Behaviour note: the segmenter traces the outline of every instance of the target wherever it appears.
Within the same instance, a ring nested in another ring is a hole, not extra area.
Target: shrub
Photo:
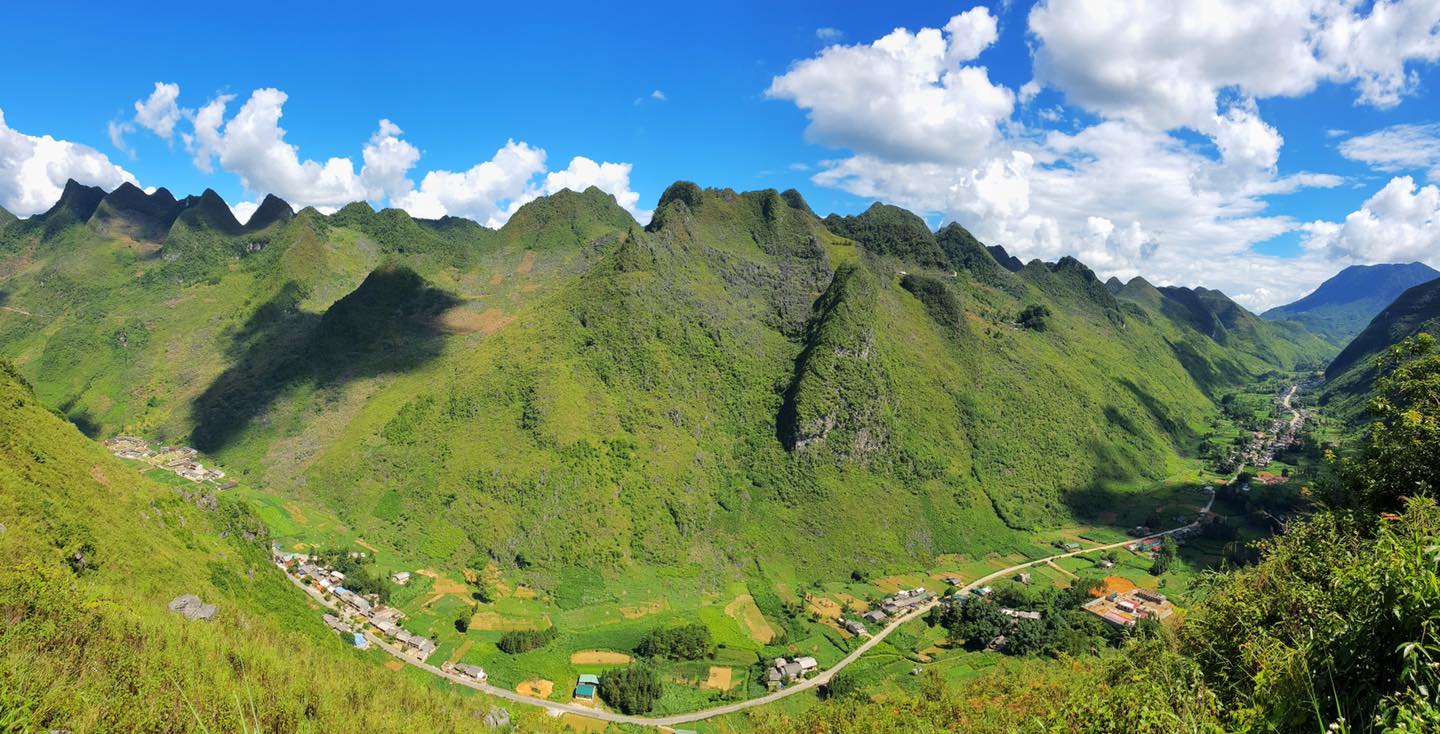
[[[1048,320],[1052,314],[1049,308],[1042,304],[1032,304],[1021,311],[1016,321],[1022,328],[1042,332],[1048,330],[1049,325]]]

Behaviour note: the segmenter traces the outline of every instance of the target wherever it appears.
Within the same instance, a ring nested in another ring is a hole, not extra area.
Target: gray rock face
[[[506,709],[498,707],[494,707],[484,716],[484,721],[486,725],[492,728],[501,728],[509,726],[511,722],[510,715]]]
[[[180,614],[190,620],[208,620],[214,617],[219,610],[215,604],[206,604],[196,595],[181,595],[172,600],[169,605],[169,609]]]

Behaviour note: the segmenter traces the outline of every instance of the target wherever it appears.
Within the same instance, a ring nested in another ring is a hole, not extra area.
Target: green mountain
[[[1217,292],[1129,285],[1116,296],[1077,260],[1023,265],[954,224],[932,233],[918,216],[882,204],[854,217],[817,218],[796,192],[734,192],[678,183],[666,191],[644,230],[603,191],[563,192],[529,202],[497,231],[455,218],[427,221],[357,202],[327,217],[309,208],[287,219],[279,202],[242,228],[214,193],[188,198],[158,244],[90,225],[78,190],[62,210],[8,229],[0,257],[0,286],[10,310],[0,311],[0,354],[13,358],[42,401],[96,437],[123,432],[198,445],[246,480],[274,494],[324,506],[364,537],[441,568],[457,569],[477,558],[535,571],[534,583],[553,593],[574,582],[564,569],[662,567],[731,578],[792,566],[832,575],[937,554],[1002,551],[1029,539],[1025,532],[1104,510],[1107,495],[1154,483],[1194,447],[1216,414],[1219,394],[1261,373],[1321,362],[1334,349],[1297,326],[1261,321]]]
[[[6,731],[472,731],[493,703],[479,696],[460,697],[381,668],[382,653],[357,651],[323,624],[320,615],[269,561],[267,530],[245,505],[184,480],[162,483],[140,474],[39,405],[13,366],[0,360],[0,576],[0,721]],[[171,601],[190,594],[217,608],[213,620],[191,620],[170,610]],[[560,725],[530,710],[512,706],[518,725],[526,731],[557,731]]]
[[[1137,303],[1168,318],[1171,322],[1196,333],[1234,353],[1244,354],[1269,364],[1289,369],[1314,369],[1334,353],[1336,349],[1298,324],[1267,321],[1248,311],[1219,291],[1202,288],[1166,287],[1156,288],[1141,278],[1133,279],[1117,292],[1117,298]]]
[[[1440,272],[1422,263],[1355,265],[1346,268],[1320,285],[1315,291],[1293,303],[1271,309],[1263,314],[1265,319],[1296,321],[1305,325],[1311,331],[1342,347],[1365,328],[1375,316],[1409,288],[1440,277]]]
[[[1347,423],[1354,424],[1363,417],[1370,390],[1378,371],[1375,363],[1391,346],[1420,333],[1440,334],[1440,280],[1432,280],[1407,289],[1369,323],[1326,368],[1326,385],[1321,397],[1334,413]]]

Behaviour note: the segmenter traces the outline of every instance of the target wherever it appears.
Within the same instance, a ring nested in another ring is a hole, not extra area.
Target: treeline
[[[1104,648],[1121,646],[1134,635],[1153,636],[1158,633],[1158,624],[1151,620],[1142,620],[1134,629],[1114,627],[1081,608],[1101,582],[1096,579],[1081,579],[1067,589],[1003,586],[987,597],[970,596],[949,607],[934,609],[927,618],[930,624],[944,627],[952,644],[974,650],[984,649],[1003,636],[1004,642],[999,651],[1016,656],[1043,655],[1055,657],[1064,654],[1074,657],[1098,652]],[[1039,612],[1039,619],[1009,616],[1002,609]]]
[[[645,634],[635,648],[635,652],[642,657],[663,657],[679,660],[695,660],[707,657],[713,652],[713,646],[710,631],[704,624],[690,623],[679,627],[662,627],[656,628]]]
[[[554,640],[558,634],[557,629],[553,626],[540,630],[517,630],[504,633],[497,642],[497,646],[500,650],[509,654],[519,654],[540,648]]]
[[[660,677],[652,667],[643,663],[626,667],[607,670],[600,676],[600,694],[605,701],[626,714],[641,714],[651,711],[662,693]]]

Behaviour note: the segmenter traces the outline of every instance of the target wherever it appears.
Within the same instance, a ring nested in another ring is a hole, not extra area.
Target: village
[[[234,482],[224,482],[225,472],[215,468],[207,468],[197,461],[199,452],[195,448],[154,445],[139,437],[129,436],[117,436],[103,441],[104,446],[117,457],[144,462],[154,467],[163,469],[192,482],[215,484],[218,490],[228,490],[239,485]]]
[[[1292,385],[1287,392],[1275,398],[1274,405],[1276,412],[1265,429],[1250,432],[1242,445],[1236,446],[1217,466],[1222,473],[1236,472],[1246,467],[1265,468],[1283,452],[1300,444],[1300,431],[1313,416],[1308,409],[1292,407],[1292,402],[1301,389],[1310,383]],[[1289,413],[1288,417],[1282,413]]]

